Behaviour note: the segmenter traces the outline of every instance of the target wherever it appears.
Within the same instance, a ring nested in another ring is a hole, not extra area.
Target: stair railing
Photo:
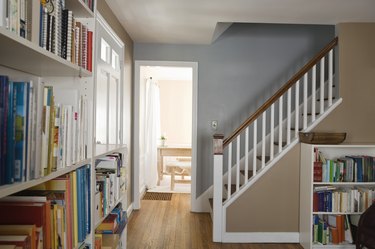
[[[213,241],[218,242],[222,242],[223,225],[225,216],[223,212],[223,172],[227,169],[227,193],[225,202],[227,202],[241,189],[241,175],[243,176],[242,187],[262,170],[277,156],[281,154],[292,142],[296,143],[298,139],[299,130],[304,130],[308,127],[308,123],[314,122],[316,118],[324,113],[333,104],[333,51],[338,43],[338,38],[336,37],[302,68],[271,97],[248,118],[230,135],[224,139],[224,136],[216,134],[213,139],[214,159],[214,167],[213,216]],[[225,168],[224,166],[224,154],[228,162]],[[317,81],[317,70],[320,75],[319,81]],[[252,149],[250,149],[249,140],[252,140]],[[325,98],[325,87],[327,87],[327,98]],[[328,70],[325,69],[326,60],[328,63]],[[317,99],[316,93],[318,89],[320,95]],[[243,151],[241,155],[241,145],[244,145]],[[311,110],[311,114],[308,114],[308,106]],[[275,119],[278,119],[277,125],[275,127]],[[302,112],[302,120],[300,120],[300,112]],[[261,126],[258,131],[258,122]],[[241,165],[244,169],[241,174]],[[286,128],[286,134],[282,131]],[[294,128],[292,128],[292,121],[294,124]],[[302,89],[299,88],[302,82]],[[283,106],[286,101],[286,108]],[[252,127],[252,134],[249,133]],[[328,79],[328,83],[324,84]],[[250,158],[252,162],[250,166]],[[232,186],[232,179],[234,183]]]

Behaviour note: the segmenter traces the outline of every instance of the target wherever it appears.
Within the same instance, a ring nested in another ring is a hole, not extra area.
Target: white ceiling
[[[129,34],[134,42],[151,43],[186,44],[209,44],[223,32],[233,22],[251,23],[282,23],[305,24],[335,24],[343,22],[375,22],[375,0],[106,0],[108,4]]]

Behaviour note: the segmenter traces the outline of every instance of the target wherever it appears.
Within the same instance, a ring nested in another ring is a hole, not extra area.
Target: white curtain
[[[145,183],[147,188],[150,189],[155,187],[157,183],[158,174],[157,173],[157,150],[158,140],[160,137],[160,97],[159,88],[157,84],[151,79],[147,79],[146,86],[146,94],[145,117],[145,137],[144,141],[145,155]]]

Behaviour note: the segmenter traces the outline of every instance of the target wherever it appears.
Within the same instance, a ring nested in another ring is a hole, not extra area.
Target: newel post
[[[213,183],[214,188],[213,193],[213,242],[222,242],[223,216],[222,198],[223,188],[222,180],[223,176],[223,142],[224,136],[221,134],[215,134],[213,137],[213,150],[214,158],[213,163],[214,161]]]

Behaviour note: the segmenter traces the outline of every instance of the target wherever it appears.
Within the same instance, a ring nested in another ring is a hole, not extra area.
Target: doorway
[[[196,133],[197,127],[196,123],[197,117],[197,62],[139,61],[135,61],[135,100],[134,105],[135,109],[134,122],[134,183],[133,192],[134,196],[133,209],[140,209],[140,199],[148,187],[152,192],[191,192],[191,204],[193,208],[196,197],[195,185],[196,179]],[[150,122],[159,124],[150,128]]]

